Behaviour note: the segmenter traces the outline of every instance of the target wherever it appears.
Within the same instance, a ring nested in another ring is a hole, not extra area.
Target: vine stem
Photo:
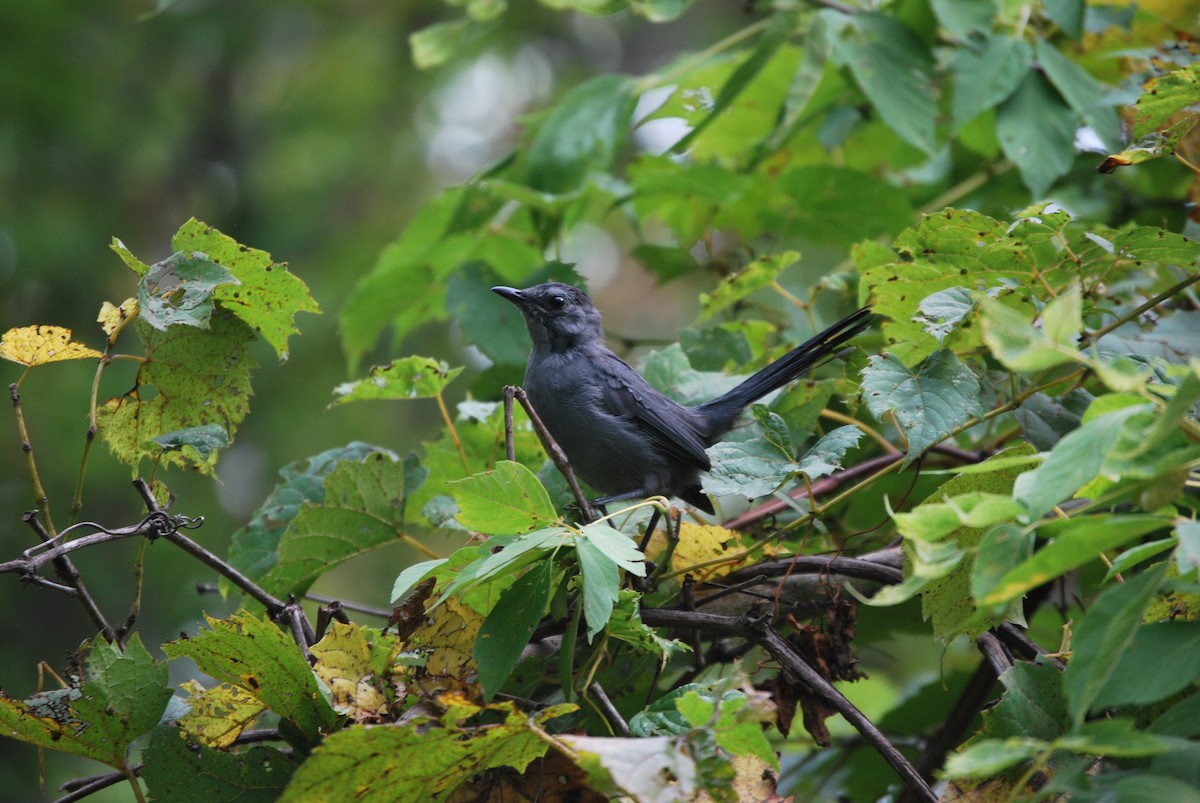
[[[1080,341],[1081,347],[1098,340],[1128,322],[1199,281],[1200,281],[1200,272],[1197,272],[1127,313],[1123,314],[1107,325],[1097,330],[1084,334]]]
[[[42,483],[38,469],[21,402],[20,386],[33,367],[29,365],[17,381],[10,385],[10,394],[18,427],[19,436],[36,497],[37,511],[22,517],[44,543],[51,541],[58,535],[50,513],[48,496]],[[55,571],[74,592],[88,616],[105,640],[111,643],[118,643],[117,634],[90,593],[76,567],[67,557],[63,556],[54,561]]]
[[[856,427],[873,440],[877,442],[888,454],[897,454],[901,452],[892,444],[877,430],[865,423],[845,414],[826,408],[821,411],[820,416],[825,418]]]
[[[448,431],[457,450],[464,468],[468,474],[473,473],[470,466],[464,447],[455,427],[444,400],[440,391],[435,394],[435,399]]]

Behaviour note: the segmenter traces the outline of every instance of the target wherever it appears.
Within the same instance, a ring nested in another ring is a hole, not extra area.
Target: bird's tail
[[[844,318],[753,375],[733,389],[701,406],[711,421],[719,422],[726,430],[748,405],[769,393],[782,387],[811,369],[826,357],[836,352],[849,340],[870,326],[873,318],[870,307],[864,307]]]

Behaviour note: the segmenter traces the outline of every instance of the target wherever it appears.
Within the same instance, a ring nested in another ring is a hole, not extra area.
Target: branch
[[[1084,334],[1081,338],[1079,344],[1080,348],[1100,339],[1121,326],[1168,299],[1200,280],[1200,272],[1197,272],[1127,313],[1117,317],[1114,321],[1098,330]]]
[[[814,694],[841,714],[888,763],[919,800],[932,802],[938,799],[925,780],[902,753],[875,727],[873,723],[846,698],[824,677],[809,665],[791,643],[770,626],[769,619],[765,617],[743,617],[740,622],[752,639],[775,658],[787,672],[799,680]]]
[[[579,485],[565,453],[552,437],[529,400],[523,388],[510,386],[505,387],[506,421],[508,416],[507,409],[511,408],[510,395],[519,402],[527,414],[540,440],[551,459],[567,481],[568,485],[586,523],[594,522],[597,517],[594,509]]]

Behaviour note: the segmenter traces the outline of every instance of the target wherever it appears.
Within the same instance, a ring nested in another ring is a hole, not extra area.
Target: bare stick
[[[854,726],[867,742],[873,746],[895,771],[919,800],[934,802],[937,797],[922,776],[908,760],[874,725],[870,720],[847,699],[825,678],[809,665],[792,645],[770,626],[768,617],[744,617],[744,623],[753,640],[773,656],[787,672],[795,677]]]
[[[589,695],[593,698],[607,721],[624,737],[631,737],[632,733],[628,725],[617,709],[598,682],[594,682],[588,687]]]
[[[565,453],[552,437],[530,402],[523,388],[513,386],[513,395],[526,412],[533,426],[548,454],[566,480],[581,513],[587,523],[594,522],[597,518],[596,512],[579,485]]]

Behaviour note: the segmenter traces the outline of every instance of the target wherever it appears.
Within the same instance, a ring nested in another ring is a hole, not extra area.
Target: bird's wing
[[[706,471],[711,468],[704,440],[685,408],[666,398],[620,358],[610,352],[597,362],[603,389],[602,401],[611,414],[631,420],[652,438],[659,449],[673,458]]]

